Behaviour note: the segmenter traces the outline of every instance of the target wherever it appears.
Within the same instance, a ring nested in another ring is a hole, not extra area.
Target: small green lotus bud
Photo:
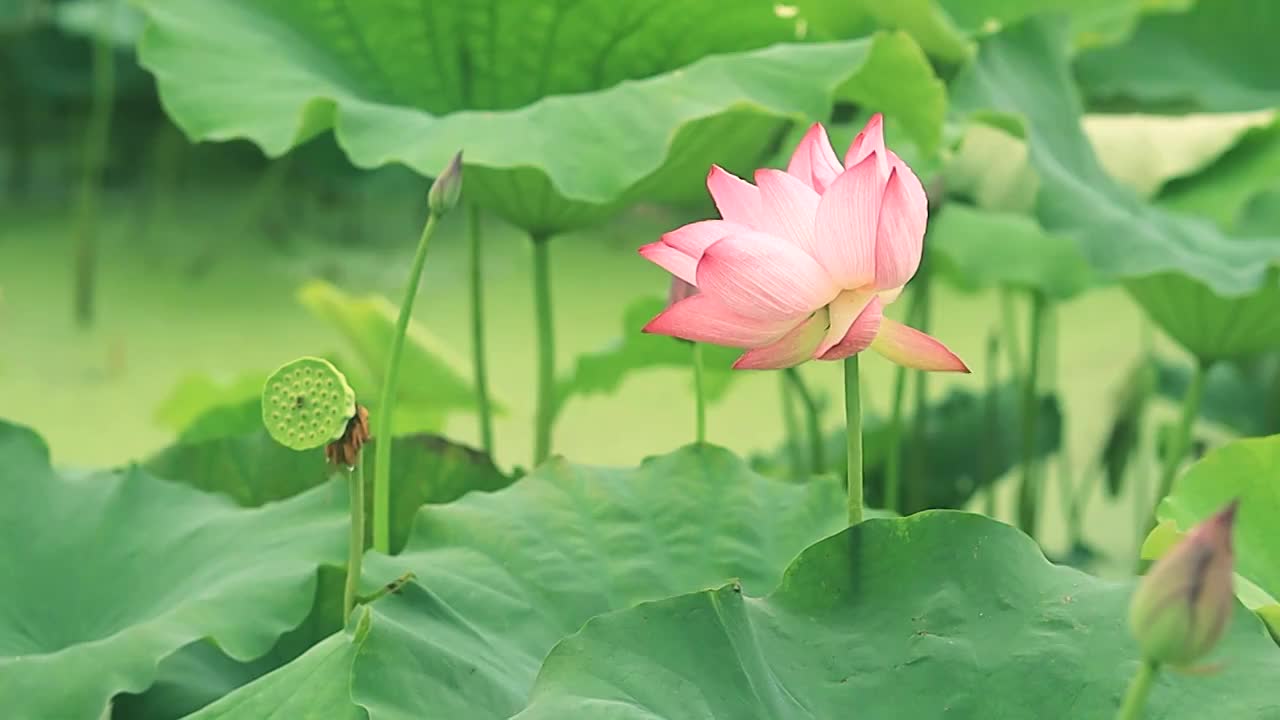
[[[437,216],[443,216],[455,207],[459,199],[462,187],[462,154],[460,151],[435,180],[430,189],[428,199],[430,214]]]
[[[1233,575],[1233,557],[1231,533],[1238,502],[1233,500],[1228,506],[1190,531],[1188,535],[1155,564],[1140,582],[1130,607],[1130,626],[1146,660],[1178,666],[1190,665],[1210,652],[1225,631],[1234,608]]]
[[[262,414],[264,423],[273,439],[291,449],[302,450],[317,448],[343,437],[349,422],[356,414],[355,394],[340,371],[325,359],[310,357],[304,357],[283,365],[270,375],[264,386],[262,398]]]

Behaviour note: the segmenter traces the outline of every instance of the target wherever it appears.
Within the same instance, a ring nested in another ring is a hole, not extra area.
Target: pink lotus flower
[[[884,306],[894,301],[918,269],[927,217],[927,199],[920,181],[902,160],[884,146],[881,115],[876,114],[853,141],[841,166],[822,125],[814,124],[796,149],[785,171],[764,168],[755,172],[755,186],[713,165],[706,183],[723,219],[692,222],[639,249],[641,255],[697,288],[698,292],[671,305],[643,329],[647,332],[747,349],[733,366],[742,369],[790,368],[811,359],[841,360],[870,347],[896,363],[924,370],[969,372],[964,362],[934,338],[883,316]]]

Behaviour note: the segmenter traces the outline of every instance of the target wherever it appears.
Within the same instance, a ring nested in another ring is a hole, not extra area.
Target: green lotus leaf
[[[1280,258],[1280,235],[1247,238],[1229,237],[1205,220],[1174,214],[1147,204],[1104,173],[1077,121],[1082,112],[1071,86],[1063,31],[1039,20],[1018,26],[985,40],[977,61],[963,71],[953,85],[953,103],[962,114],[993,109],[1025,117],[1031,161],[1042,179],[1036,214],[1047,231],[1077,240],[1087,260],[1101,279],[1121,279],[1156,322],[1195,355],[1207,358],[1228,357],[1275,345],[1275,315],[1263,312],[1276,293],[1273,266]],[[1180,312],[1193,304],[1195,313]]]
[[[100,37],[115,46],[124,49],[133,49],[142,31],[143,19],[139,12],[124,0],[66,0],[55,5],[54,22],[63,32],[95,38]]]
[[[408,329],[402,359],[402,381],[397,390],[402,401],[417,411],[427,412],[438,416],[437,428],[450,412],[471,411],[475,409],[475,392],[465,369],[466,363],[426,328],[411,322]],[[353,296],[324,281],[313,280],[298,290],[299,301],[315,316],[331,324],[343,334],[362,363],[365,378],[380,378],[385,371],[387,355],[399,310],[381,295]],[[370,408],[378,396],[375,392],[378,382],[366,379],[362,384],[360,375],[353,375],[353,383],[363,393],[358,400]]]
[[[1201,172],[1174,181],[1164,188],[1157,201],[1162,207],[1208,216],[1224,228],[1246,236],[1251,230],[1240,227],[1240,222],[1251,201],[1266,192],[1280,190],[1280,122],[1274,122],[1248,131],[1236,145]],[[1270,224],[1257,228],[1257,234],[1274,234],[1280,225]]]
[[[310,718],[330,720],[364,720],[369,714],[350,702],[350,674],[352,661],[368,633],[370,610],[366,607],[359,610],[360,618],[351,632],[339,632],[321,641],[293,662],[214,702],[199,711],[188,716],[186,720],[251,720],[261,718]]]
[[[1022,131],[1020,124],[1017,132],[985,122],[973,122],[966,126],[956,151],[944,168],[946,190],[949,196],[967,198],[980,208],[997,211],[1027,213],[1033,210],[1040,183],[1037,174],[1029,163],[1027,143],[1019,135]]]
[[[905,518],[870,520],[811,546],[789,567],[779,590],[764,599],[747,598],[736,583],[643,605],[590,620],[581,632],[561,642],[544,661],[528,708],[514,717],[524,720],[683,718],[833,718],[850,716],[908,718],[1111,718],[1139,661],[1137,646],[1126,630],[1127,605],[1135,582],[1111,582],[1047,563],[1034,542],[1014,529],[984,517],[951,511],[935,511]],[[1280,655],[1256,618],[1240,607],[1215,657],[1226,659],[1222,670],[1211,676],[1161,675],[1151,694],[1147,715],[1170,720],[1215,717],[1262,719],[1280,714],[1280,701],[1270,680],[1280,671]]]
[[[1126,43],[1085,52],[1076,60],[1078,75],[1088,96],[1097,100],[1129,100],[1161,107],[1192,108],[1214,111],[1244,111],[1280,106],[1280,77],[1271,70],[1280,65],[1280,49],[1273,40],[1280,25],[1280,6],[1268,0],[1233,0],[1226,2],[1199,0],[1186,12],[1146,14]]]
[[[1235,226],[1237,232],[1245,236],[1261,236],[1280,226],[1280,188],[1260,192],[1249,201],[1236,219]]]
[[[556,459],[504,490],[490,494],[470,494],[451,504],[421,509],[406,549],[397,556],[370,555],[366,560],[366,588],[371,590],[409,570],[417,579],[373,604],[370,630],[351,663],[334,669],[335,683],[350,682],[353,700],[376,718],[506,718],[522,708],[542,658],[557,641],[575,631],[590,617],[659,597],[713,586],[738,577],[748,592],[763,593],[775,586],[784,567],[803,547],[844,525],[842,488],[831,476],[800,484],[762,477],[725,450],[701,445],[647,460],[638,469],[581,468]],[[230,695],[225,702],[247,703],[249,695],[285,694],[284,684],[299,692],[309,676],[288,666]],[[338,711],[317,703],[292,710],[299,717]]]
[[[310,612],[302,624],[285,633],[266,654],[245,662],[230,657],[211,639],[207,638],[190,644],[161,661],[157,667],[155,682],[142,693],[117,695],[112,701],[112,717],[121,720],[170,720],[196,711],[260,677],[292,662],[318,643],[342,629],[344,569],[325,565],[321,567]]]
[[[340,485],[328,485],[280,503],[253,509],[241,509],[225,499],[161,480],[138,468],[71,477],[52,470],[45,445],[29,430],[0,423],[0,571],[5,579],[6,599],[0,606],[0,692],[9,718],[97,718],[117,693],[142,691],[152,684],[159,662],[190,643],[209,637],[230,657],[245,661],[267,653],[282,634],[301,623],[311,608],[320,564],[341,564],[345,551],[346,499]]]
[[[578,355],[573,373],[561,380],[557,389],[557,404],[562,407],[573,395],[589,395],[615,392],[630,373],[641,370],[666,367],[692,368],[692,347],[690,343],[665,336],[643,334],[640,329],[666,307],[666,301],[656,298],[643,298],[629,304],[624,311],[621,339],[611,347],[595,352]],[[723,396],[735,376],[730,367],[743,350],[703,344],[704,388],[708,400],[714,402]]]
[[[1201,419],[1219,424],[1242,436],[1264,436],[1280,433],[1280,353],[1272,353],[1240,361],[1216,363],[1208,370],[1199,415]],[[1155,365],[1157,392],[1171,402],[1180,404],[1187,393],[1194,369],[1187,365],[1158,360]]]
[[[778,11],[770,0],[726,4],[712,0],[637,4],[595,0],[569,5],[554,0],[500,0],[482,12],[464,1],[369,2],[319,7],[304,0],[251,1],[145,0],[139,4],[149,21],[139,47],[141,62],[154,73],[166,108],[189,136],[203,140],[251,139],[273,157],[330,128],[352,161],[363,168],[398,162],[430,176],[463,148],[468,194],[523,229],[545,236],[598,219],[626,198],[676,187],[698,187],[711,161],[745,172],[764,155],[779,129],[789,121],[826,116],[836,100],[853,100],[902,117],[917,142],[932,149],[938,142],[946,94],[919,48],[905,34],[822,44],[796,44],[807,25],[804,16]]]
[[[319,451],[299,453],[282,447],[261,430],[249,434],[174,445],[158,453],[145,464],[150,473],[206,491],[225,494],[242,506],[254,507],[292,497],[327,481],[331,472]],[[471,491],[494,491],[510,485],[514,478],[498,470],[487,455],[436,435],[416,434],[396,437],[392,449],[392,502],[391,525],[392,546],[395,551],[403,546],[419,506],[448,503]],[[372,483],[375,456],[372,442],[364,450],[366,483]]]
[[[1195,464],[1176,482],[1170,495],[1163,499],[1157,509],[1158,518],[1176,527],[1153,530],[1153,537],[1164,536],[1165,542],[1149,540],[1143,554],[1157,554],[1160,545],[1168,547],[1170,532],[1185,532],[1236,498],[1240,500],[1233,536],[1237,573],[1272,598],[1280,598],[1280,538],[1275,531],[1275,519],[1280,513],[1280,437],[1240,439],[1213,451]]]
[[[1074,240],[1045,232],[1034,219],[1024,215],[980,210],[957,203],[947,203],[930,223],[928,239],[931,251],[939,259],[943,271],[953,284],[970,291],[992,287],[1012,287],[1039,291],[1054,299],[1067,300],[1094,285],[1094,273],[1081,254],[1079,246]]]
[[[1083,126],[1102,165],[1109,174],[1135,190],[1144,198],[1154,197],[1170,181],[1194,176],[1212,165],[1225,153],[1240,145],[1251,129],[1267,126],[1275,115],[1272,110],[1248,113],[1210,113],[1169,116],[1145,114],[1091,114],[1084,117]],[[1161,202],[1168,208],[1204,214],[1200,207]]]
[[[961,117],[994,111],[1023,117],[1031,162],[1040,176],[1041,186],[1036,208],[1038,218],[1047,231],[1077,240],[1094,271],[1104,279],[1132,278],[1165,273],[1183,274],[1222,296],[1240,296],[1264,285],[1269,266],[1280,258],[1280,236],[1244,240],[1226,236],[1209,222],[1151,207],[1106,175],[1080,126],[1081,108],[1071,82],[1064,29],[1046,20],[1029,21],[986,39],[975,62],[963,69],[952,85],[953,106]]]
[[[1223,298],[1203,285],[1183,275],[1164,273],[1127,281],[1124,286],[1155,323],[1192,354],[1204,361],[1235,359],[1272,349],[1280,348],[1280,313],[1275,312],[1280,305],[1280,268],[1271,268],[1264,286],[1243,297]]]
[[[196,373],[182,378],[155,409],[154,418],[158,424],[186,438],[194,434],[196,439],[218,435],[221,428],[231,430],[227,434],[261,425],[260,396],[262,386],[267,376],[266,372],[245,372],[225,383],[206,374]],[[237,409],[251,407],[247,424],[242,422]],[[227,413],[219,420],[211,419],[215,413]],[[198,432],[190,433],[194,427]]]

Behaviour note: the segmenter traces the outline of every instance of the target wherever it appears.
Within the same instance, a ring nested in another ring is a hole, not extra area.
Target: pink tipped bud
[[[438,217],[447,213],[455,207],[459,199],[462,186],[462,153],[458,152],[450,163],[439,175],[433,183],[429,191],[428,202],[430,213]]]
[[[699,293],[697,287],[673,275],[669,291],[668,305],[673,305],[678,302]]]
[[[1151,661],[1186,667],[1208,654],[1220,639],[1227,626],[1234,608],[1232,532],[1238,501],[1233,501],[1222,510],[1196,527],[1166,555],[1156,562],[1140,583],[1130,606],[1130,625],[1145,658]]]

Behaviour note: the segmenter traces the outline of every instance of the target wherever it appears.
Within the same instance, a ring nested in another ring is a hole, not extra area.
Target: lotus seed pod
[[[355,393],[339,370],[326,360],[313,357],[304,357],[281,366],[267,379],[262,396],[262,409],[263,421],[273,439],[285,446],[295,450],[304,450],[318,448],[342,437],[350,420],[356,413]]]
[[[1187,666],[1207,655],[1221,637],[1230,619],[1235,604],[1232,581],[1233,565],[1231,534],[1238,503],[1234,501],[1221,511],[1191,530],[1185,538],[1156,563],[1140,582],[1130,607],[1130,626],[1147,660],[1179,666]]]

